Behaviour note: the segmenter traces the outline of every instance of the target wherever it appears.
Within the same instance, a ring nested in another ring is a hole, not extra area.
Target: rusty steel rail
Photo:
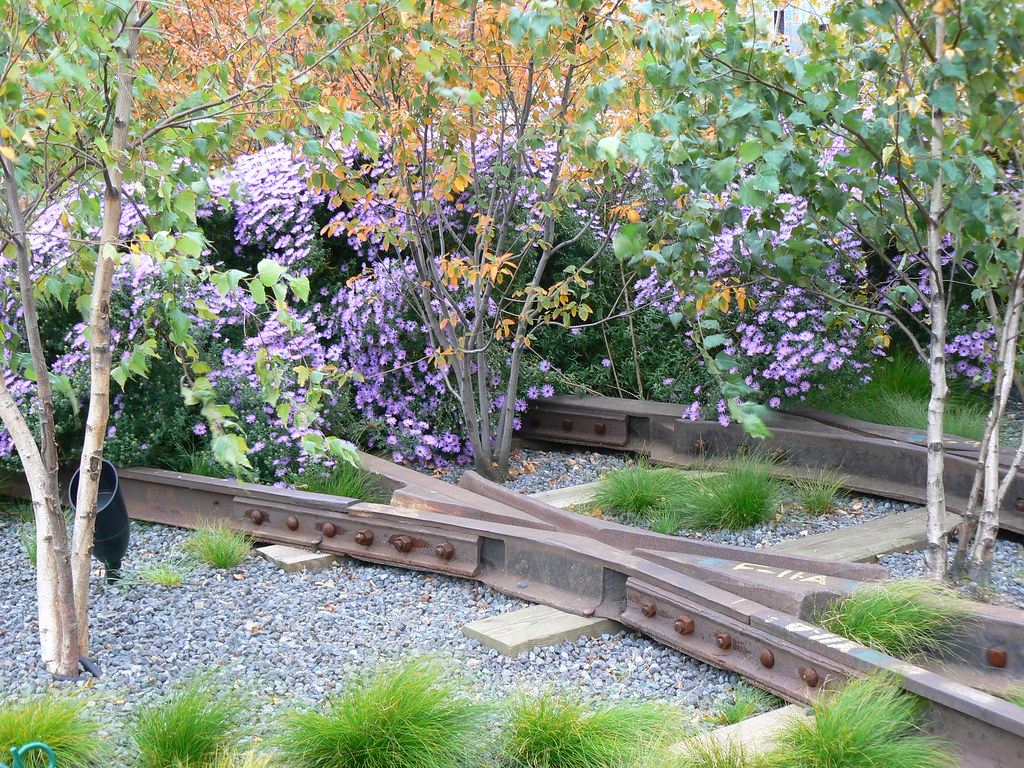
[[[223,520],[259,540],[292,544],[373,562],[432,571],[483,581],[501,592],[582,615],[608,617],[715,666],[733,671],[792,702],[810,703],[817,693],[855,675],[889,672],[908,690],[925,698],[931,728],[965,747],[959,764],[971,768],[1017,768],[1024,763],[1024,710],[985,691],[1002,691],[1024,679],[1024,612],[979,606],[975,616],[949,631],[955,654],[910,665],[813,626],[812,617],[822,605],[862,583],[887,577],[884,567],[832,562],[661,535],[564,511],[510,491],[468,472],[458,488],[367,455],[364,462],[392,492],[391,504],[372,504],[350,499],[147,469],[121,470],[121,489],[134,518],[191,528],[203,521]]]
[[[532,402],[519,435],[528,438],[641,453],[660,463],[686,467],[702,467],[757,450],[778,463],[778,473],[797,477],[814,476],[824,470],[839,471],[850,489],[920,504],[925,504],[927,447],[925,434],[919,430],[879,425],[809,408],[773,413],[768,425],[773,436],[754,440],[737,425],[722,426],[713,421],[690,421],[681,418],[679,405],[604,397],[559,396]],[[965,511],[977,464],[978,442],[946,435],[945,480],[947,510],[961,515]],[[1012,481],[1000,514],[1000,526],[1024,535],[1024,473],[1018,472]],[[1002,448],[1001,463],[1004,474],[1012,464],[1013,449]]]

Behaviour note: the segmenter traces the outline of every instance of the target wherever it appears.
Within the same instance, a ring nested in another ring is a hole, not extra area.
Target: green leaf
[[[269,259],[262,259],[257,266],[257,271],[259,278],[263,285],[269,287],[277,283],[286,270],[285,267]]]

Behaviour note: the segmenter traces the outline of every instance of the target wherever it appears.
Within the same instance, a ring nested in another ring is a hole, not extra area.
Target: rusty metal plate
[[[705,607],[638,580],[627,579],[627,606],[620,620],[676,649],[721,668],[732,669],[763,688],[791,701],[811,703],[817,691],[848,678],[852,671],[833,661],[781,641],[776,637],[721,615]]]
[[[480,570],[481,537],[459,532],[412,524],[396,525],[366,517],[348,517],[344,522],[344,531],[330,538],[322,537],[319,547],[322,551],[343,554],[369,561],[438,572],[468,578],[474,578]]]
[[[629,417],[618,414],[607,414],[565,411],[555,412],[536,407],[526,413],[524,420],[524,430],[522,434],[538,439],[560,441],[569,440],[592,446],[623,448],[629,443]]]

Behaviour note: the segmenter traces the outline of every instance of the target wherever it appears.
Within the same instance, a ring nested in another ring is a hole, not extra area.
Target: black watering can
[[[119,578],[122,559],[128,548],[130,530],[127,509],[119,487],[119,477],[116,469],[110,462],[103,460],[100,475],[95,523],[93,555],[104,564],[107,584],[112,583]],[[73,475],[68,485],[68,500],[72,510],[76,510],[80,471],[80,467]]]

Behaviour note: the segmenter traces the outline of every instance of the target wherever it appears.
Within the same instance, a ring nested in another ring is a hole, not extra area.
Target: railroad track
[[[879,425],[808,408],[773,413],[769,422],[772,437],[754,440],[735,424],[722,428],[717,422],[681,420],[679,405],[601,397],[559,396],[533,402],[525,415],[521,437],[641,453],[660,463],[686,467],[699,467],[755,450],[778,462],[779,474],[795,476],[816,476],[823,470],[841,471],[850,489],[924,505],[925,501],[927,446],[925,434],[919,430]],[[948,511],[963,514],[977,465],[977,441],[946,435],[945,488]],[[1000,517],[1001,527],[1024,535],[1024,473],[1017,473],[1008,491]],[[1013,449],[1002,448],[1001,463],[1004,471],[1012,464]]]
[[[666,536],[560,510],[468,473],[457,487],[366,455],[365,463],[393,493],[390,504],[372,504],[350,499],[150,469],[122,469],[121,489],[133,518],[186,527],[221,519],[259,540],[313,548],[373,562],[433,571],[481,581],[505,593],[581,615],[607,617],[715,666],[734,671],[791,702],[810,703],[818,693],[856,675],[890,673],[907,690],[926,699],[929,727],[964,748],[959,764],[968,768],[1018,768],[1024,764],[1024,709],[992,695],[1024,680],[1024,611],[978,606],[973,616],[950,630],[951,652],[910,665],[813,626],[815,609],[862,583],[887,578],[884,567],[833,562]],[[662,426],[649,418],[647,436]],[[716,437],[709,432],[700,437],[712,445]],[[629,413],[623,426],[634,429]]]

